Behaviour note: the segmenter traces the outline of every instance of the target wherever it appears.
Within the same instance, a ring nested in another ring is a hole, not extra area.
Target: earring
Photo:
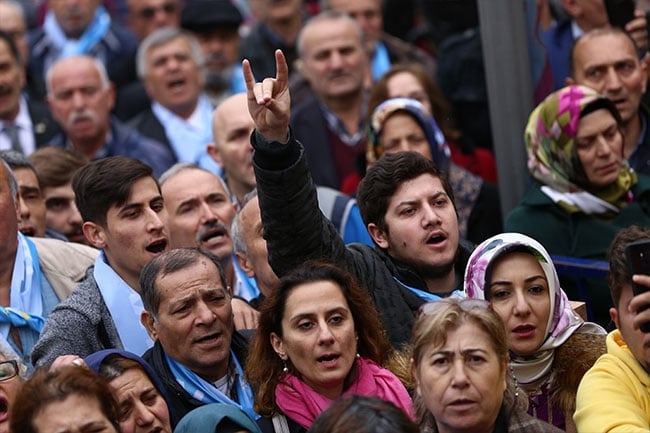
[[[282,371],[285,373],[288,373],[289,370],[287,366],[286,361],[283,361],[283,367]]]
[[[356,358],[360,358],[360,354],[358,353],[356,353]]]

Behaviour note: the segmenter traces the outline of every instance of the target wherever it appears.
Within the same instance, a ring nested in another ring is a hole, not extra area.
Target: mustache
[[[205,224],[198,230],[195,238],[198,245],[201,245],[205,236],[207,235],[207,233],[215,229],[218,229],[229,235],[230,232],[228,227],[221,223],[217,221],[210,221]]]
[[[84,109],[80,111],[72,111],[68,117],[67,122],[69,125],[73,124],[78,121],[83,120],[88,120],[96,122],[98,118],[97,114],[91,109]]]

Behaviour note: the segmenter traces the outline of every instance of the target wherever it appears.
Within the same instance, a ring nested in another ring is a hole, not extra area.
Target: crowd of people
[[[490,119],[482,70],[477,3],[473,0],[392,2],[385,0],[52,0],[46,3],[0,0],[0,433],[108,432],[123,433],[389,433],[650,431],[650,353],[646,326],[650,320],[650,277],[628,266],[627,244],[650,239],[650,117],[647,105],[649,19],[640,0],[626,23],[610,22],[610,0],[520,0],[538,19],[532,33],[544,49],[546,65],[536,84],[535,103],[518,145],[526,149],[530,188],[517,207],[503,214],[497,182],[509,182],[508,173],[498,173],[490,129],[508,119]],[[609,277],[567,278],[553,262],[564,257],[607,263]],[[405,18],[413,24],[400,33],[398,23]]]

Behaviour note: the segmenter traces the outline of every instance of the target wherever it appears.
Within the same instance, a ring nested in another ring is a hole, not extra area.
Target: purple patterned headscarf
[[[546,327],[546,338],[533,356],[520,357],[512,353],[512,365],[518,380],[523,384],[530,383],[542,377],[550,370],[554,354],[554,350],[560,346],[575,332],[605,333],[605,331],[597,325],[582,320],[573,310],[565,293],[561,288],[558,276],[550,256],[543,246],[534,239],[519,233],[502,233],[486,240],[478,245],[470,257],[465,272],[464,285],[468,298],[485,299],[489,300],[489,292],[486,296],[485,290],[489,285],[488,277],[490,273],[490,269],[496,259],[509,252],[525,250],[537,259],[544,273],[549,287],[550,305],[550,312]]]

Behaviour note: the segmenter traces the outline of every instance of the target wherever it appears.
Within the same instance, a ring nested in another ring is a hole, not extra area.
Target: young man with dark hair
[[[307,259],[327,259],[343,265],[353,272],[374,299],[392,344],[398,348],[408,341],[418,309],[423,303],[452,295],[463,296],[459,288],[469,249],[460,245],[457,217],[448,183],[432,162],[415,153],[402,153],[383,157],[370,168],[359,189],[359,207],[376,248],[355,244],[346,247],[334,227],[319,210],[315,191],[301,144],[294,139],[289,128],[290,98],[288,88],[288,70],[283,54],[276,50],[277,76],[255,83],[248,60],[243,63],[248,92],[248,107],[257,127],[251,141],[255,150],[253,159],[257,183],[264,235],[267,242],[270,264],[279,277]]]
[[[631,226],[620,231],[612,242],[609,252],[610,260],[610,270],[609,283],[614,307],[610,309],[610,315],[617,329],[609,333],[606,340],[607,353],[601,356],[583,378],[578,389],[574,419],[578,430],[586,432],[595,431],[607,432],[614,431],[648,431],[650,427],[650,344],[650,334],[644,332],[639,328],[644,324],[650,322],[650,290],[635,296],[632,289],[632,282],[650,289],[650,275],[632,275],[627,265],[626,246],[631,242],[646,239],[650,240],[650,229],[637,226]]]
[[[34,351],[34,361],[38,366],[53,361],[58,355],[75,354],[83,357],[104,348],[120,348],[140,355],[153,344],[140,322],[140,314],[143,308],[138,283],[141,270],[150,259],[167,250],[166,212],[160,189],[150,167],[134,159],[118,156],[96,160],[81,168],[74,176],[73,182],[76,204],[83,218],[83,232],[90,243],[102,251],[93,268],[89,269],[85,279],[66,300],[52,312]]]

